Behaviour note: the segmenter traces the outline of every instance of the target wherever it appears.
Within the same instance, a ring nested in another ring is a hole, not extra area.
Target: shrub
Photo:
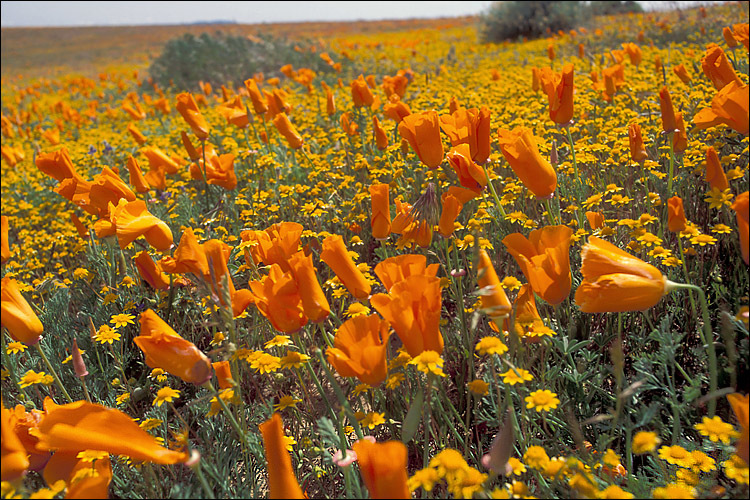
[[[204,33],[198,36],[187,34],[169,41],[165,44],[162,54],[154,60],[149,69],[151,77],[162,86],[174,85],[182,89],[197,88],[200,81],[211,83],[214,87],[229,82],[240,83],[249,78],[255,73],[263,72],[266,77],[281,76],[280,68],[286,64],[292,64],[293,68],[307,67],[317,72],[330,71],[330,67],[311,50],[311,44],[304,41],[292,41],[263,34],[251,37],[226,34],[218,31],[214,34]]]
[[[629,13],[643,13],[643,7],[637,2],[630,0],[625,1],[611,0],[603,0],[599,1],[591,1],[590,4],[591,15],[611,15]]]
[[[480,20],[482,37],[484,42],[498,42],[506,40],[513,40],[525,37],[530,39],[542,37],[547,34],[561,30],[570,30],[580,25],[591,13],[584,2],[536,1],[529,2],[517,1],[507,1],[503,2],[494,2]]]

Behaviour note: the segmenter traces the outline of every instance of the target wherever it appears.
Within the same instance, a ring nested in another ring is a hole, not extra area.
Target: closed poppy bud
[[[531,67],[532,75],[532,90],[536,93],[540,90],[540,86],[541,82],[540,83],[539,69],[535,67]]]
[[[545,198],[551,196],[557,188],[557,176],[555,170],[547,160],[542,157],[537,148],[536,141],[530,128],[518,127],[511,130],[499,129],[499,144],[501,151],[515,173],[525,186],[538,198]]]
[[[25,448],[16,434],[11,421],[11,411],[7,409],[3,405],[0,409],[2,439],[1,472],[0,476],[2,481],[13,481],[22,477],[30,465],[28,454]]]
[[[658,73],[662,71],[662,63],[661,59],[659,55],[656,55],[654,60],[655,68],[656,72]]]
[[[247,90],[250,97],[253,108],[256,115],[262,115],[268,111],[268,107],[265,100],[258,87],[255,79],[251,78],[244,81]]]
[[[687,148],[687,132],[685,124],[682,115],[679,111],[675,116],[676,120],[676,129],[672,139],[673,143],[673,152],[678,153],[684,152]]]
[[[291,272],[297,284],[304,313],[310,321],[318,323],[330,315],[330,307],[326,297],[320,285],[312,259],[312,255],[303,251],[299,251],[289,257],[288,262]]]
[[[730,127],[739,133],[747,136],[750,129],[748,110],[749,110],[748,99],[749,94],[747,85],[740,85],[735,82],[731,82],[720,90],[713,99],[710,108],[705,108],[699,111],[693,118],[693,122],[698,130],[712,127],[720,124],[724,124]]]
[[[735,211],[741,248],[742,256],[746,264],[750,264],[750,235],[749,231],[750,205],[748,191],[743,192],[745,193],[738,195],[731,207]]]
[[[639,124],[634,123],[629,125],[628,130],[629,144],[631,156],[631,159],[636,162],[641,163],[648,159],[648,155],[645,149]]]
[[[732,30],[728,27],[723,27],[722,34],[729,48],[733,48],[737,46],[739,42],[737,40],[734,36]]]
[[[8,234],[9,230],[9,224],[8,217],[3,214],[0,218],[0,262],[4,263],[10,258],[11,254],[9,246]]]
[[[446,158],[449,164],[457,174],[459,182],[462,186],[479,194],[487,184],[487,177],[484,172],[484,170],[471,159],[471,152],[468,144],[464,143],[453,148],[447,153]]]
[[[371,286],[358,268],[350,256],[341,236],[333,234],[325,238],[322,244],[322,250],[320,257],[334,272],[351,294],[358,299],[363,300],[367,298],[371,291]]]
[[[370,107],[374,102],[374,96],[363,75],[360,74],[358,78],[351,82],[351,92],[353,101],[355,107],[361,107],[365,106]]]
[[[373,135],[375,143],[378,149],[382,151],[388,147],[389,142],[386,131],[384,129],[381,125],[376,115],[373,115],[372,121],[373,123]]]
[[[680,78],[683,83],[688,84],[693,80],[688,73],[686,68],[685,68],[684,64],[679,64],[673,68],[674,73]]]
[[[583,44],[584,43],[579,43],[578,48],[579,57],[580,59],[584,59],[585,57],[585,48]]]
[[[78,452],[86,450],[100,450],[116,455],[126,456],[132,460],[162,464],[172,464],[185,462],[190,456],[186,453],[170,450],[161,446],[155,438],[141,428],[131,417],[120,411],[84,401],[78,401],[70,404],[55,406],[47,410],[46,416],[41,420],[36,433],[39,439],[37,449],[55,449],[56,453],[67,452]]]
[[[212,368],[210,360],[193,344],[179,335],[150,308],[140,314],[140,335],[134,338],[135,343],[145,355],[145,362],[151,368],[160,368],[188,383],[201,385],[210,380],[212,376]]]
[[[160,251],[167,251],[172,245],[173,241],[172,232],[168,225],[147,211],[145,202],[141,200],[129,201],[121,199],[116,207],[110,205],[110,220],[115,226],[120,247],[122,250],[140,236],[144,236],[147,242],[156,249]]]
[[[587,211],[585,214],[590,227],[592,230],[596,230],[602,228],[605,222],[602,212]]]
[[[621,250],[617,247],[599,238],[591,236],[582,251],[582,272],[584,280],[575,292],[575,302],[585,313],[608,312],[620,312],[644,310],[656,305],[667,291],[667,280],[657,268]]]
[[[380,239],[384,239],[388,237],[391,231],[390,201],[389,198],[389,185],[382,183],[369,186],[371,198],[371,225],[373,238]]]
[[[127,129],[139,146],[144,144],[147,140],[145,136],[142,134],[133,122],[128,125]]]
[[[137,192],[142,193],[148,192],[150,190],[150,186],[144,176],[136,159],[131,155],[129,155],[126,165],[129,172],[130,180],[130,184],[134,186]]]
[[[282,418],[275,412],[270,419],[259,425],[259,429],[262,435],[268,474],[268,484],[269,492],[268,497],[272,499],[301,499],[305,496],[295,476],[290,456],[285,444]]]
[[[509,315],[511,311],[511,305],[502,287],[496,272],[488,254],[485,249],[480,249],[479,254],[479,261],[477,269],[477,284],[480,290],[480,299],[482,308],[493,321],[498,321]]]
[[[145,281],[153,288],[159,290],[163,290],[169,288],[169,279],[162,271],[159,265],[153,261],[153,260],[145,250],[136,255],[134,261],[141,277]]]
[[[548,57],[552,62],[555,58],[555,48],[553,44],[549,44],[547,48],[547,53]]]
[[[177,99],[176,108],[191,128],[196,135],[201,141],[205,141],[208,137],[209,133],[208,125],[197,105],[191,93],[184,92],[177,95]]]
[[[398,126],[398,130],[401,136],[408,141],[410,145],[420,158],[420,161],[431,169],[435,169],[442,163],[444,155],[443,147],[440,132],[439,119],[436,111],[430,111],[421,113],[408,115],[404,117]]]
[[[687,220],[684,211],[683,202],[681,198],[677,196],[674,196],[668,199],[668,228],[670,231],[678,233],[685,230]]]
[[[710,183],[710,187],[723,191],[729,187],[729,184],[717,153],[713,147],[709,146],[706,152],[706,167],[705,180]]]
[[[291,149],[299,149],[304,143],[304,141],[290,121],[286,114],[283,112],[279,112],[273,119],[273,123],[279,132],[287,141]]]
[[[344,322],[335,333],[334,347],[327,349],[326,354],[328,361],[342,377],[357,377],[360,381],[373,387],[377,386],[386,378],[387,372],[386,356],[390,334],[388,322],[382,319],[376,314],[356,316]]]
[[[663,131],[669,133],[677,129],[677,122],[670,94],[666,86],[664,86],[659,93],[660,102],[661,116]]]
[[[718,45],[712,44],[707,50],[701,61],[701,65],[704,73],[710,79],[716,90],[720,90],[731,82],[735,82],[739,85],[743,84],[742,80],[738,77],[727,57],[722,49]]]
[[[328,116],[332,116],[336,111],[336,107],[332,91],[331,91],[329,87],[326,91],[326,112]]]
[[[216,374],[218,384],[220,389],[227,389],[233,387],[231,369],[229,361],[220,361],[212,363],[212,366]]]
[[[514,233],[505,237],[502,241],[516,261],[536,294],[552,305],[557,305],[570,295],[572,281],[569,260],[569,249],[573,232],[570,227],[564,225],[548,226],[530,232],[528,239],[519,233]]]
[[[77,343],[77,339],[74,337],[72,341],[72,345],[71,354],[72,362],[76,376],[80,378],[87,376],[89,373],[86,367]]]
[[[356,453],[361,475],[372,499],[407,499],[412,497],[407,483],[407,470],[408,454],[406,445],[398,441],[390,441],[379,443],[362,439],[357,441],[352,445],[352,449]]]
[[[40,339],[43,332],[43,326],[36,314],[21,293],[17,282],[5,276],[2,280],[2,289],[0,292],[2,314],[0,320],[0,324],[7,329],[13,339],[28,345],[36,344]]]
[[[462,208],[462,205],[455,196],[449,195],[442,198],[442,210],[438,225],[440,234],[447,238],[452,235],[455,227],[455,220],[459,214]]]

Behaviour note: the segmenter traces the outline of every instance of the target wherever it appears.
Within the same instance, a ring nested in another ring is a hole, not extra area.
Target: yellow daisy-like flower
[[[656,447],[662,442],[655,432],[647,431],[639,431],[634,436],[632,442],[632,453],[639,454],[649,453],[656,449]]]
[[[456,498],[462,498],[469,499],[473,498],[474,494],[482,490],[482,485],[487,478],[489,474],[483,473],[470,466],[466,468],[466,470],[461,479],[448,484],[449,492]]]
[[[370,308],[358,302],[353,302],[347,309],[345,315],[350,318],[363,315],[367,315],[371,312]]]
[[[167,377],[166,373],[163,369],[159,368],[154,368],[150,373],[148,376],[150,378],[157,381],[157,382],[162,383],[166,381]]]
[[[435,485],[440,479],[440,478],[436,469],[432,467],[426,467],[426,468],[416,471],[413,476],[408,479],[407,483],[410,493],[421,487],[426,491],[432,491]]]
[[[583,205],[584,209],[588,210],[595,206],[599,205],[602,200],[602,194],[595,194],[593,195],[588,197],[583,203]]]
[[[302,354],[296,351],[287,351],[286,355],[280,359],[280,365],[282,369],[291,368],[300,368],[303,363],[307,362],[310,358],[308,355]]]
[[[444,478],[450,484],[461,481],[465,475],[469,466],[461,454],[457,450],[448,448],[441,451],[430,460],[429,466],[435,468],[439,477]]]
[[[543,447],[534,445],[528,448],[523,457],[525,464],[537,470],[542,470],[546,467],[550,460],[549,457]]]
[[[103,451],[93,450],[85,450],[79,452],[76,456],[76,458],[80,459],[84,462],[94,462],[95,460],[99,460],[108,457],[109,453]]]
[[[691,244],[696,244],[700,246],[710,245],[714,245],[717,241],[715,237],[705,234],[698,234],[690,239]]]
[[[406,376],[402,373],[396,373],[389,376],[386,381],[386,389],[394,389],[400,386]]]
[[[691,454],[681,446],[676,445],[674,446],[663,446],[658,450],[658,457],[664,460],[671,464],[687,468],[692,467],[694,460]]]
[[[363,414],[362,412],[358,412],[354,415],[357,416],[358,421],[362,427],[367,427],[371,430],[381,424],[385,423],[384,413],[371,412],[367,414]]]
[[[527,408],[533,408],[538,412],[551,410],[557,408],[560,402],[556,394],[548,390],[539,390],[533,392],[524,399],[527,403]]]
[[[499,375],[503,377],[503,382],[510,385],[522,384],[527,381],[531,381],[534,377],[530,372],[524,369],[516,368],[515,370],[511,369]]]
[[[738,455],[734,454],[727,460],[722,463],[726,476],[736,481],[737,483],[747,485],[749,482],[749,471],[748,464],[741,459]]]
[[[722,191],[717,188],[715,186],[711,191],[706,194],[705,201],[709,203],[709,208],[721,209],[724,206],[731,206],[731,201],[734,196],[731,192],[730,187]]]
[[[121,337],[120,333],[117,332],[116,328],[112,328],[107,325],[102,325],[98,330],[93,339],[102,344],[108,343],[111,345],[115,341],[119,341]]]
[[[672,483],[663,487],[655,488],[652,493],[652,498],[657,499],[678,499],[695,498],[696,494],[696,490],[693,488],[680,483]]]
[[[623,499],[623,500],[636,498],[633,494],[628,492],[624,490],[620,487],[616,485],[611,485],[599,492],[599,499],[609,499],[613,500],[618,499]]]
[[[612,468],[616,467],[621,464],[621,458],[615,451],[611,449],[607,449],[602,459],[602,463]]]
[[[169,387],[163,387],[158,391],[156,396],[152,404],[159,407],[165,402],[171,402],[180,395],[180,391],[173,389]]]
[[[690,452],[694,462],[692,466],[692,469],[697,472],[702,472],[706,473],[715,470],[716,467],[715,460],[702,451],[697,450]]]
[[[500,355],[507,352],[508,348],[499,338],[491,336],[487,336],[482,338],[475,346],[475,350],[481,355],[495,354]]]
[[[508,459],[508,463],[511,467],[513,476],[514,475],[520,476],[527,471],[526,467],[518,458],[512,457]]]
[[[470,391],[478,395],[484,396],[488,394],[488,390],[489,386],[486,382],[480,379],[477,379],[467,384]]]
[[[501,282],[502,288],[512,291],[521,288],[522,284],[518,279],[512,276],[506,276]]]
[[[114,326],[114,328],[119,328],[127,326],[129,324],[134,324],[135,317],[132,315],[122,313],[124,314],[116,314],[111,317],[110,321]]]
[[[20,388],[25,388],[35,384],[44,383],[45,377],[47,376],[45,372],[37,372],[30,370],[23,375],[19,381]]]
[[[682,483],[689,486],[696,486],[700,482],[700,478],[698,474],[693,470],[682,468],[680,468],[674,473],[678,483]]]
[[[711,227],[711,232],[718,234],[730,234],[733,230],[732,228],[724,224],[720,223],[717,224]]]
[[[293,445],[297,445],[297,442],[293,437],[289,436],[283,436],[282,439],[285,446],[285,449],[290,452],[293,451]]]
[[[275,411],[279,411],[283,410],[287,408],[296,408],[296,404],[302,401],[301,399],[296,399],[290,395],[285,395],[280,398],[279,402],[273,405]]]
[[[739,436],[732,425],[723,421],[720,417],[716,416],[711,418],[707,417],[703,417],[702,422],[693,426],[701,435],[706,436],[713,442],[721,441],[725,444],[729,444],[731,439]]]
[[[264,352],[260,352],[262,353],[250,361],[250,367],[262,374],[275,372],[281,367],[281,359]]]
[[[355,397],[359,396],[361,394],[366,392],[373,388],[369,385],[364,383],[360,383],[354,388],[352,392]]]
[[[73,271],[73,275],[75,279],[83,279],[88,278],[89,274],[89,272],[87,269],[79,267]]]
[[[124,393],[116,397],[116,405],[122,405],[129,401],[130,399],[130,393]]]
[[[388,372],[393,371],[401,367],[406,365],[412,359],[410,355],[401,347],[397,352],[397,356],[390,361],[388,365]]]
[[[268,349],[268,348],[280,346],[284,346],[292,344],[290,337],[286,335],[277,335],[269,341],[264,344],[264,348]]]
[[[16,341],[12,341],[7,344],[6,349],[6,354],[16,354],[20,352],[24,352],[27,348],[26,344]]]
[[[541,471],[544,477],[550,479],[554,479],[562,476],[566,474],[567,470],[567,464],[565,458],[561,457],[554,457],[549,460]]]
[[[417,369],[425,373],[431,373],[443,377],[447,376],[442,372],[443,361],[439,354],[435,351],[430,350],[426,350],[411,360],[409,364],[416,365]]]
[[[223,408],[218,398],[215,396],[210,400],[211,406],[207,415],[209,417],[216,415],[223,410]],[[219,397],[224,403],[228,405],[233,402],[235,394],[233,389],[228,388],[223,390],[219,393]]]

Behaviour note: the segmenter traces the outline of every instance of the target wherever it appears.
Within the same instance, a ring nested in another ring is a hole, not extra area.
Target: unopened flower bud
[[[79,349],[77,343],[77,339],[73,337],[72,350],[72,361],[76,375],[76,376],[80,378],[84,377],[89,374],[86,368],[85,363],[82,357]]]

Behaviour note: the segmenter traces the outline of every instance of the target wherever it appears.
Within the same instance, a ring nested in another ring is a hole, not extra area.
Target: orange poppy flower
[[[407,474],[408,454],[406,445],[398,441],[389,441],[382,443],[375,443],[362,439],[355,442],[352,446],[353,451],[357,454],[357,459],[362,477],[369,491],[370,497],[374,499],[407,499],[412,497],[407,483]]]
[[[709,183],[712,188],[716,188],[722,191],[729,188],[729,184],[717,153],[713,147],[709,146],[706,152],[706,165],[705,180]]]
[[[483,168],[472,160],[469,144],[464,143],[454,147],[447,153],[446,158],[451,166],[458,176],[459,183],[464,187],[472,190],[480,194],[488,182]]]
[[[385,130],[381,125],[376,115],[373,115],[372,119],[373,127],[373,139],[375,143],[377,148],[381,151],[385,150],[388,146],[389,142],[387,134]]]
[[[638,123],[629,124],[628,132],[630,152],[631,152],[631,159],[637,163],[641,163],[647,159],[648,157],[643,141],[640,127]]]
[[[253,108],[256,115],[262,115],[268,111],[268,107],[263,96],[260,91],[255,80],[256,79],[251,78],[244,81],[247,90],[250,97]]]
[[[136,255],[134,261],[141,277],[145,281],[153,288],[159,290],[163,290],[169,288],[169,279],[162,271],[157,263],[156,264],[146,251],[142,251]]]
[[[57,405],[50,409],[39,425],[37,435],[39,439],[38,449],[54,449],[58,452],[78,452],[88,450],[104,451],[114,455],[124,455],[135,461],[141,461],[162,464],[172,464],[185,462],[189,457],[187,453],[170,450],[159,445],[156,439],[138,426],[131,417],[120,411],[84,401],[79,401],[64,405]]]
[[[181,274],[192,273],[198,276],[202,276],[208,273],[208,264],[205,252],[201,245],[199,244],[192,228],[187,227],[182,235],[179,244],[174,252],[173,257],[164,257],[160,262],[162,269],[169,274],[176,273]]]
[[[139,316],[140,328],[140,335],[134,338],[134,343],[144,352],[146,364],[151,368],[160,368],[180,378],[186,382],[201,385],[210,380],[212,373],[211,362],[194,344],[183,338],[176,332],[151,309],[147,309]]]
[[[140,236],[144,236],[147,242],[156,249],[160,251],[166,251],[173,245],[172,233],[168,225],[147,211],[145,202],[141,200],[129,201],[121,199],[116,207],[110,203],[110,221],[115,227],[120,247],[122,250]]]
[[[86,181],[78,174],[66,148],[64,147],[59,150],[51,153],[39,153],[36,157],[35,164],[39,170],[58,181],[62,181],[71,178],[78,180],[81,183]]]
[[[713,84],[717,91],[719,91],[731,82],[735,82],[738,85],[743,85],[742,81],[737,75],[722,48],[715,44],[711,44],[707,49],[705,54],[701,61],[701,66],[705,74]]]
[[[367,298],[371,291],[371,286],[367,281],[362,273],[356,266],[345,245],[341,236],[336,234],[326,237],[322,243],[322,250],[320,257],[334,272],[351,294],[358,299],[362,300]]]
[[[442,202],[442,212],[438,224],[439,232],[443,237],[448,238],[453,234],[455,227],[455,221],[463,206],[455,196],[451,195],[441,196]]]
[[[599,212],[587,211],[585,215],[591,229],[596,230],[602,228],[605,224],[603,213]]]
[[[468,157],[481,165],[485,163],[490,153],[490,112],[488,106],[484,106],[480,109],[474,108],[469,109],[460,108],[448,115],[440,116],[440,127],[448,136],[454,148],[461,144],[468,144],[470,151]]]
[[[674,73],[680,78],[682,82],[686,84],[690,84],[692,80],[685,67],[684,64],[679,64],[673,68]]]
[[[8,235],[9,229],[9,220],[7,216],[3,215],[0,218],[0,262],[4,263],[10,258],[11,254],[9,243]]]
[[[131,202],[136,200],[136,196],[117,174],[108,167],[104,167],[103,171],[98,175],[90,185],[88,196],[90,205],[96,209],[101,218],[108,213],[110,203],[116,206],[121,199]]]
[[[268,274],[258,281],[253,281],[249,283],[252,294],[252,300],[260,313],[268,319],[277,331],[288,333],[299,331],[309,321],[305,313],[297,283],[292,273],[282,271],[278,264],[272,264]]]
[[[519,290],[514,303],[515,311],[514,328],[519,338],[528,343],[537,343],[541,341],[542,335],[552,335],[555,333],[545,325],[538,312],[535,296],[532,287],[528,284],[524,284]],[[504,328],[506,331],[510,329],[509,318],[506,318]]]
[[[279,132],[287,141],[291,149],[300,149],[304,143],[303,138],[298,133],[284,112],[279,112],[273,119],[273,123]]]
[[[623,43],[622,45],[624,49],[629,57],[631,63],[637,67],[638,67],[641,62],[642,58],[642,52],[640,48],[635,44],[631,42],[632,43]]]
[[[574,107],[574,66],[571,64],[566,64],[563,68],[562,73],[558,74],[553,72],[545,72],[540,75],[542,88],[548,97],[549,105],[549,115],[551,120],[558,124],[563,125],[570,123],[573,117]]]
[[[493,321],[498,321],[509,315],[511,311],[511,305],[502,287],[493,265],[488,254],[484,249],[479,249],[479,260],[477,268],[477,283],[481,293],[480,298],[482,308]]]
[[[315,322],[323,321],[330,313],[330,306],[318,279],[312,260],[312,255],[303,251],[299,251],[289,257],[288,262],[291,273],[296,281],[301,299],[303,311],[310,321]]]
[[[306,498],[294,474],[291,458],[285,444],[282,418],[275,412],[270,419],[259,425],[259,429],[262,435],[267,464],[269,495],[271,499],[299,499]]]
[[[180,131],[181,140],[190,160],[194,162],[202,158],[202,153],[199,153],[197,149],[193,145],[190,139],[185,131]],[[203,146],[205,149],[205,144]]]
[[[244,128],[248,126],[249,120],[246,108],[242,102],[241,98],[238,94],[231,101],[223,103],[217,107],[217,111],[226,118],[227,122],[239,128]]]
[[[93,464],[85,458],[77,458],[79,451],[58,451],[52,457],[43,472],[43,478],[49,486],[60,480],[65,481],[67,489],[65,497],[70,499],[99,498],[109,498],[109,488],[112,477],[111,462],[109,455],[95,460]],[[95,474],[80,474],[82,469],[93,470]]]
[[[218,383],[220,389],[233,388],[231,369],[229,361],[220,361],[212,363],[212,366],[216,374]]]
[[[672,132],[679,127],[677,127],[677,122],[670,94],[666,86],[664,85],[659,93],[662,125],[664,132]]]
[[[726,26],[722,30],[722,34],[729,48],[735,48],[739,43],[734,36],[730,27]]]
[[[369,186],[369,190],[371,197],[371,225],[373,238],[378,239],[384,239],[388,237],[391,231],[390,201],[389,200],[389,184],[380,183]]]
[[[532,133],[531,129],[524,127],[518,127],[512,130],[499,129],[499,144],[501,151],[515,173],[525,186],[538,198],[546,198],[553,194],[557,186],[557,176],[553,167],[538,151],[535,138]]]
[[[677,233],[685,230],[687,221],[684,210],[683,202],[681,198],[677,196],[674,196],[668,199],[668,229],[673,232]]]
[[[536,294],[552,305],[557,305],[569,296],[571,288],[571,274],[569,260],[569,248],[573,232],[570,227],[563,225],[545,227],[531,231],[528,239],[519,233],[514,233],[505,237],[502,241],[513,256]]]
[[[161,170],[169,174],[176,174],[179,170],[179,165],[170,157],[159,148],[152,146],[148,146],[140,149],[139,152],[145,156],[149,163],[150,169],[156,169]]]
[[[143,145],[148,139],[144,136],[133,122],[129,122],[127,129],[136,142],[139,146]]]
[[[75,213],[71,212],[71,219],[80,237],[87,240],[90,236],[89,229],[86,227],[84,225]]]
[[[420,275],[435,277],[439,268],[439,264],[426,264],[427,260],[424,255],[412,254],[403,254],[387,258],[376,265],[374,269],[375,273],[388,291],[397,283],[403,281],[409,276]]]
[[[354,136],[358,135],[359,131],[359,125],[354,121],[350,120],[350,116],[348,112],[345,112],[341,114],[340,120],[341,126],[344,132],[349,136]]]
[[[208,125],[197,105],[191,93],[184,92],[177,95],[177,99],[176,108],[193,131],[200,140],[204,141],[208,139],[209,131]]]
[[[391,325],[401,340],[408,353],[413,357],[417,356],[427,349],[442,354],[444,343],[439,327],[440,315],[442,305],[440,281],[437,277],[424,275],[411,275],[396,283],[390,288],[388,294],[375,294],[369,299],[372,305]]]
[[[735,446],[736,454],[746,463],[748,463],[750,449],[749,440],[750,397],[739,393],[727,394],[727,398],[736,416],[741,429],[741,434],[738,441]]]
[[[0,320],[0,324],[7,329],[12,338],[27,345],[32,345],[37,343],[40,339],[43,332],[43,326],[36,314],[20,292],[18,282],[8,277],[2,278],[2,288],[0,291],[1,301],[0,301],[2,313]]]
[[[735,82],[730,82],[721,89],[713,99],[710,108],[705,108],[696,113],[693,119],[693,123],[698,130],[709,128],[721,124],[726,125],[743,135],[747,136],[750,131],[748,85],[741,85]]]
[[[328,361],[342,377],[357,377],[360,381],[373,387],[377,386],[386,378],[387,372],[386,356],[390,334],[388,322],[382,319],[376,314],[366,316],[356,316],[344,322],[337,330],[334,341],[334,347],[327,349],[326,353]]]
[[[130,184],[133,185],[138,193],[144,193],[149,191],[150,187],[148,182],[144,176],[136,159],[131,155],[129,155],[126,165],[129,172],[130,180]]]
[[[386,116],[397,123],[401,122],[403,118],[411,114],[410,107],[404,102],[400,98],[397,94],[392,94],[389,98],[387,103],[384,106],[383,111]]]
[[[235,155],[230,153],[229,154],[217,155],[212,147],[206,149],[206,161],[205,168],[202,157],[195,163],[191,164],[190,169],[191,178],[197,180],[202,180],[204,177],[204,167],[208,184],[220,186],[229,191],[234,190],[237,184],[237,180],[234,168]]]
[[[363,75],[361,73],[359,77],[351,82],[351,93],[353,102],[355,107],[361,107],[365,106],[369,107],[373,105],[375,98]]]
[[[20,441],[26,451],[29,461],[28,470],[39,471],[43,469],[50,459],[51,453],[46,450],[40,450],[36,447],[39,441],[34,434],[39,424],[44,416],[44,412],[34,409],[27,412],[23,405],[19,404],[11,410],[9,419],[10,427],[14,432]]]
[[[429,111],[421,113],[406,115],[398,125],[398,130],[401,136],[407,140],[420,159],[420,161],[431,169],[437,168],[443,161],[444,152],[440,132],[439,119],[436,111]]]
[[[687,139],[687,132],[685,124],[683,118],[682,113],[678,112],[675,116],[676,122],[676,129],[673,136],[672,140],[673,146],[673,151],[676,153],[680,153],[684,152],[687,148],[688,144]]]
[[[2,447],[0,477],[2,481],[13,481],[22,477],[29,467],[29,460],[27,452],[17,435],[14,431],[12,423],[10,422],[11,412],[2,405],[0,409],[2,440]]]
[[[336,111],[336,107],[332,91],[331,91],[329,87],[326,91],[326,112],[328,116],[334,115]]]
[[[592,236],[582,250],[582,272],[584,279],[575,294],[575,303],[580,306],[582,312],[590,313],[603,312],[619,312],[643,310],[655,306],[668,290],[666,279],[657,268],[621,250],[617,247],[599,238]]]
[[[218,297],[221,304],[227,305],[227,301],[224,297],[228,297],[230,302],[235,290],[230,272],[229,272],[227,263],[232,249],[225,243],[217,239],[210,239],[201,245],[203,252],[205,253],[207,262],[211,267],[208,272],[203,275],[204,282],[209,283],[214,294]],[[224,289],[223,283],[226,278],[227,289]]]
[[[245,249],[245,258],[248,266],[251,265],[250,257],[255,265],[263,264],[278,264],[284,272],[289,272],[291,268],[288,263],[289,258],[298,251],[301,235],[303,231],[303,226],[295,222],[282,222],[273,225],[264,230],[247,230],[239,233],[243,242],[250,242],[249,250]]]
[[[736,197],[735,202],[731,205],[736,214],[736,218],[740,240],[742,256],[746,264],[750,264],[750,235],[749,231],[750,205],[748,191],[746,191]]]

